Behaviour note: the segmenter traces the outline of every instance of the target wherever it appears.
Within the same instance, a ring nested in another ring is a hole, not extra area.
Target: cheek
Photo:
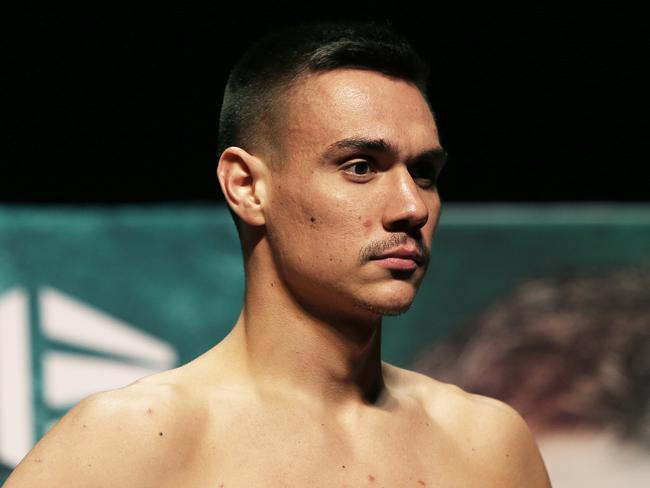
[[[442,211],[441,203],[437,192],[430,205],[429,210],[429,221],[427,222],[425,232],[430,234],[432,238],[435,233],[438,226]]]
[[[293,219],[298,226],[306,225],[309,231],[321,233],[325,239],[340,233],[349,234],[354,227],[359,225],[357,219],[359,212],[349,198],[340,197],[335,192],[312,190],[299,197],[292,198],[293,212]]]
[[[305,209],[305,213],[300,219],[308,225],[302,238],[308,248],[306,252],[323,258],[320,262],[329,267],[340,265],[357,261],[360,250],[366,242],[369,232],[370,220],[359,213],[357,208],[347,202],[334,201],[330,200],[327,205],[321,205]]]
[[[347,194],[339,194],[330,187],[324,189],[304,186],[298,191],[290,191],[294,187],[283,182],[282,186],[277,186],[271,216],[273,233],[281,239],[283,247],[289,244],[293,249],[292,254],[304,263],[312,263],[317,267],[330,267],[357,259],[360,251],[367,242],[370,235],[373,220],[368,209],[359,209],[359,202],[353,199]]]

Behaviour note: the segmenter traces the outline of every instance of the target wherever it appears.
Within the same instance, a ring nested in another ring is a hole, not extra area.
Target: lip
[[[419,265],[423,265],[423,257],[417,250],[409,248],[399,248],[384,253],[371,259],[381,266],[393,269],[410,270],[414,269]]]

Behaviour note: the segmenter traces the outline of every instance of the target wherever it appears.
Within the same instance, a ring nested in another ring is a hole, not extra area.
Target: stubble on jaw
[[[401,315],[410,309],[412,302],[411,300],[407,305],[396,306],[384,305],[383,306],[366,300],[363,300],[356,296],[355,301],[355,305],[358,307],[377,315],[386,316],[397,316]]]

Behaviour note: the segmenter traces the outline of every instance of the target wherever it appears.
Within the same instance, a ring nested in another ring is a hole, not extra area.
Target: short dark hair
[[[261,126],[277,107],[273,105],[282,89],[289,87],[302,74],[328,71],[340,68],[355,68],[379,72],[415,84],[426,98],[429,68],[407,40],[393,30],[388,23],[361,21],[315,21],[273,31],[263,37],[249,48],[232,69],[226,85],[219,123],[219,155],[229,146],[237,146],[249,151]]]

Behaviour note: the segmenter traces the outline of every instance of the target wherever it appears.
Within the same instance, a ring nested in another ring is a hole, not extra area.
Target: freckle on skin
[[[423,486],[426,486],[426,483],[423,481],[419,479],[418,478],[418,483]]]
[[[374,481],[375,479],[375,477],[373,475],[369,474],[368,476],[368,480],[370,481]]]
[[[163,436],[163,432],[159,432],[159,436]]]

